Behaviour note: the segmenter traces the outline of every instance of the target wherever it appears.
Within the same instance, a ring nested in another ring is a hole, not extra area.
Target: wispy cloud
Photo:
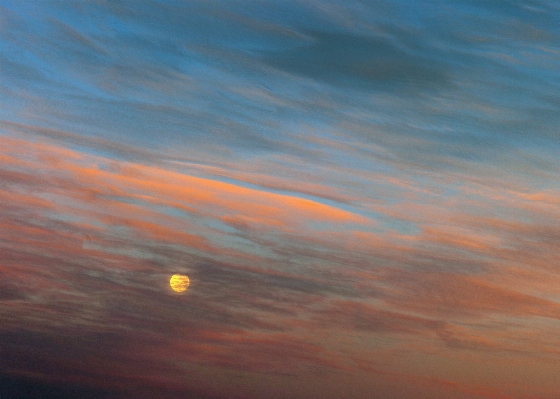
[[[329,369],[353,370],[336,344],[312,343],[295,331],[335,331],[392,336],[405,352],[414,350],[405,345],[408,336],[423,340],[434,350],[441,343],[456,351],[527,353],[526,335],[501,333],[510,317],[559,319],[558,303],[544,296],[556,294],[537,279],[526,281],[523,275],[500,282],[500,274],[510,270],[506,263],[523,236],[539,234],[544,238],[555,232],[512,224],[498,218],[492,224],[449,209],[434,223],[430,204],[414,213],[399,214],[401,219],[422,214],[409,221],[419,226],[417,232],[404,234],[381,228],[376,219],[304,198],[192,176],[158,167],[106,158],[64,148],[48,140],[31,141],[32,136],[2,137],[3,212],[3,303],[12,304],[2,312],[6,335],[25,322],[30,334],[67,336],[76,330],[99,336],[104,346],[106,334],[118,341],[132,334],[138,339],[129,342],[131,352],[155,344],[163,350],[131,359],[125,356],[107,366],[112,370],[125,360],[139,364],[138,368],[128,368],[131,376],[142,375],[145,362],[163,362],[159,373],[168,373],[168,357],[215,367],[293,375],[297,364],[315,365]],[[174,301],[166,282],[174,271],[188,272],[194,285],[187,302]],[[550,206],[548,212],[556,212],[556,203],[550,195],[519,193],[509,206],[542,212],[541,201]],[[554,354],[550,335],[530,344],[544,357]],[[537,259],[518,257],[517,263],[546,272]],[[500,191],[477,192],[485,201],[502,200]],[[437,197],[464,210],[462,196]],[[399,207],[385,206],[378,208],[396,218]],[[23,371],[29,367],[6,362],[7,368]],[[49,354],[34,351],[31,362]],[[66,373],[74,373],[71,365],[61,364]],[[410,187],[415,196],[427,195]],[[30,345],[19,341],[13,348]],[[357,225],[372,231],[356,231]],[[458,217],[463,228],[456,227]]]
[[[560,211],[558,176],[558,6],[552,1],[376,1],[206,2],[147,1],[43,2],[32,5],[6,0],[0,8],[0,206],[0,363],[0,396],[10,380],[48,392],[64,386],[92,396],[154,398],[186,396],[251,398],[269,397],[318,398],[353,397],[548,398],[557,395],[559,302],[558,248]],[[175,294],[167,285],[171,273],[188,273],[192,284],[184,295]]]

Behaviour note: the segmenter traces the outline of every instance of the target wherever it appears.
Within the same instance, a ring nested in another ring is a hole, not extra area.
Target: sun
[[[176,292],[182,292],[186,291],[190,284],[190,280],[188,276],[180,274],[174,274],[170,279],[170,285],[172,289]]]

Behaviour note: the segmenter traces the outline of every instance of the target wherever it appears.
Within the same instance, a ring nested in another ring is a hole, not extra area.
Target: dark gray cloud
[[[312,78],[334,85],[367,91],[377,89],[405,90],[415,86],[423,86],[438,88],[447,83],[445,65],[441,62],[436,62],[434,57],[430,59],[415,52],[415,49],[399,48],[399,43],[394,43],[390,38],[382,37],[377,38],[361,36],[347,32],[305,32],[306,38],[297,48],[278,52],[263,54],[262,58],[265,63],[293,74]]]
[[[70,382],[66,383],[58,383],[51,380],[47,381],[37,381],[37,379],[24,376],[7,375],[0,375],[0,396],[6,398],[31,399],[72,399],[77,397],[87,399],[117,399],[117,393],[98,389],[98,387],[90,387]]]

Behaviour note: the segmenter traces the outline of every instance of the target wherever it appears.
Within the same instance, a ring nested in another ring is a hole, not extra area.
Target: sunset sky
[[[548,399],[560,397],[560,2],[553,0],[222,0],[0,0],[0,398],[209,399]],[[180,294],[169,285],[172,274],[188,275],[191,286]]]

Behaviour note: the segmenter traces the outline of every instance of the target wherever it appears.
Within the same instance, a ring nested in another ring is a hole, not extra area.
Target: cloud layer
[[[551,1],[423,2],[394,0],[374,2],[202,2],[148,1],[42,2],[31,7],[6,0],[0,7],[0,98],[0,394],[53,397],[160,398],[359,398],[549,398],[559,394],[557,382],[560,311],[558,143],[558,6]],[[173,273],[188,273],[192,284],[183,296],[171,291],[168,282]]]

